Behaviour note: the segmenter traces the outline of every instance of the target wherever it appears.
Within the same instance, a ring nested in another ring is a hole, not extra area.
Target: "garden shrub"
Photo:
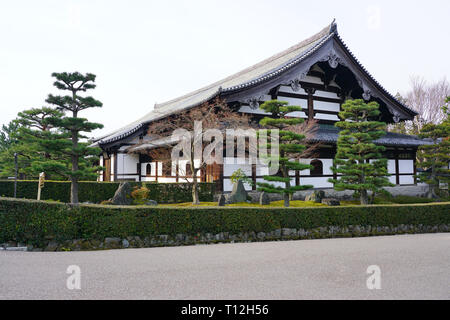
[[[357,206],[347,207],[278,208],[220,207],[150,207],[128,206],[82,205],[75,207],[67,204],[30,200],[0,198],[0,243],[11,240],[26,242],[42,243],[46,239],[55,238],[59,240],[84,238],[101,240],[106,237],[149,236],[165,234],[170,235],[183,234],[194,235],[208,233],[216,234],[222,232],[238,233],[243,232],[267,232],[282,228],[311,229],[319,227],[336,226],[343,227],[352,225],[369,226],[385,226],[412,225],[437,226],[450,224],[450,202],[424,204]]]
[[[129,182],[133,187],[145,185],[149,190],[148,198],[154,200],[160,203],[175,203],[192,201],[191,186],[186,183],[161,183]],[[114,194],[118,187],[119,182],[89,182],[79,182],[79,201],[83,202],[100,203],[113,197]],[[53,200],[66,203],[70,201],[70,181],[46,181],[42,190],[41,195],[42,200]],[[29,180],[19,180],[17,184],[17,198],[36,199],[37,195],[38,182]],[[214,183],[199,183],[199,196],[201,201],[213,201],[214,187]],[[14,181],[10,180],[0,181],[0,197],[12,197],[14,192]]]

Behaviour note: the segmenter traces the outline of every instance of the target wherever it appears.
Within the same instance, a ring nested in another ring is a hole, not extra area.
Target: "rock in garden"
[[[130,184],[131,183],[125,182],[124,183],[120,183],[120,184],[113,197],[111,200],[112,204],[117,205],[131,205],[133,201],[132,197],[131,196],[132,188]]]
[[[315,190],[310,194],[306,196],[305,201],[313,201],[317,203],[321,203],[323,198],[325,197],[325,192],[322,190]]]
[[[270,197],[268,193],[264,192],[262,192],[260,196],[259,203],[261,205],[270,205]]]
[[[228,200],[229,203],[235,203],[246,202],[247,200],[248,195],[243,183],[242,180],[238,180],[238,182],[233,185],[233,188]]]
[[[56,251],[56,250],[58,247],[58,243],[55,241],[50,241],[46,247],[44,251]]]
[[[108,237],[106,237],[104,243],[105,241],[105,247],[109,249],[121,248],[122,243],[120,238]]]
[[[323,198],[325,199],[322,199],[321,203],[324,204],[328,205],[329,206],[340,206],[340,201],[336,199],[327,198]]]
[[[145,205],[150,206],[156,206],[159,204],[154,200],[147,200],[145,203]]]
[[[219,197],[218,202],[218,206],[225,206],[226,203],[226,199],[224,195],[222,193]]]

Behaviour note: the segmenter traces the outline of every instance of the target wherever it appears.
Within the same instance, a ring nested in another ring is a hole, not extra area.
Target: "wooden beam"
[[[117,152],[115,152],[114,155],[114,176],[113,181],[117,181],[118,169]]]
[[[396,184],[399,185],[400,185],[400,181],[399,168],[399,156],[398,151],[396,148],[394,152],[395,156],[395,164],[396,174],[395,172],[396,176]]]
[[[256,190],[256,164],[252,164],[252,179],[253,183],[252,190]]]
[[[309,96],[304,94],[300,94],[287,92],[279,92],[278,97],[280,100],[284,97],[300,99],[305,99],[305,100],[309,98]],[[334,103],[340,104],[342,101],[342,99],[336,98],[329,98],[325,97],[313,96],[313,100],[318,101]]]

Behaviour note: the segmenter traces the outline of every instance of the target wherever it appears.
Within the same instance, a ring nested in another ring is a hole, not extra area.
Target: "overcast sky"
[[[44,106],[46,95],[57,92],[52,85],[51,72],[89,72],[97,75],[97,88],[90,93],[104,103],[103,108],[80,113],[89,120],[103,123],[105,128],[91,134],[97,136],[128,124],[152,110],[155,103],[172,99],[221,79],[285,49],[316,33],[336,18],[340,35],[359,60],[385,88],[393,94],[408,91],[410,75],[421,75],[431,82],[450,76],[449,35],[450,1],[350,1],[256,0],[122,1],[65,0],[45,1],[0,0],[0,124],[10,122],[21,109]]]

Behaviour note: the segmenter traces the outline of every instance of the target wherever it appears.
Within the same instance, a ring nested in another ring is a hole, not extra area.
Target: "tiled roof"
[[[249,87],[268,80],[289,69],[298,64],[319,49],[330,39],[334,36],[347,48],[338,35],[334,20],[332,23],[313,36],[255,65],[215,83],[188,94],[161,104],[156,104],[153,110],[141,118],[128,125],[95,140],[100,145],[114,142],[129,136],[139,130],[144,124],[161,119],[170,115],[199,105],[217,96],[221,93],[227,93]],[[379,84],[365,69],[353,55],[349,52],[360,68],[369,76],[379,88],[402,107],[410,114],[416,113],[400,103]]]
[[[171,114],[197,106],[217,96],[220,92],[233,90],[254,84],[274,75],[295,64],[306,55],[310,54],[334,34],[331,32],[334,22],[311,37],[255,65],[215,83],[203,88],[178,98],[161,104],[156,104],[154,110],[150,112],[138,120],[112,133],[96,139],[101,144],[110,143],[121,139],[135,132],[143,124],[163,118]]]
[[[421,145],[431,144],[432,142],[422,139],[418,138],[417,136],[411,135],[402,134],[391,132],[387,132],[386,135],[375,141],[376,144],[387,146],[410,147],[417,147]],[[319,142],[336,144],[338,137],[340,129],[332,126],[320,125],[319,129],[313,134],[309,141],[314,142]]]

